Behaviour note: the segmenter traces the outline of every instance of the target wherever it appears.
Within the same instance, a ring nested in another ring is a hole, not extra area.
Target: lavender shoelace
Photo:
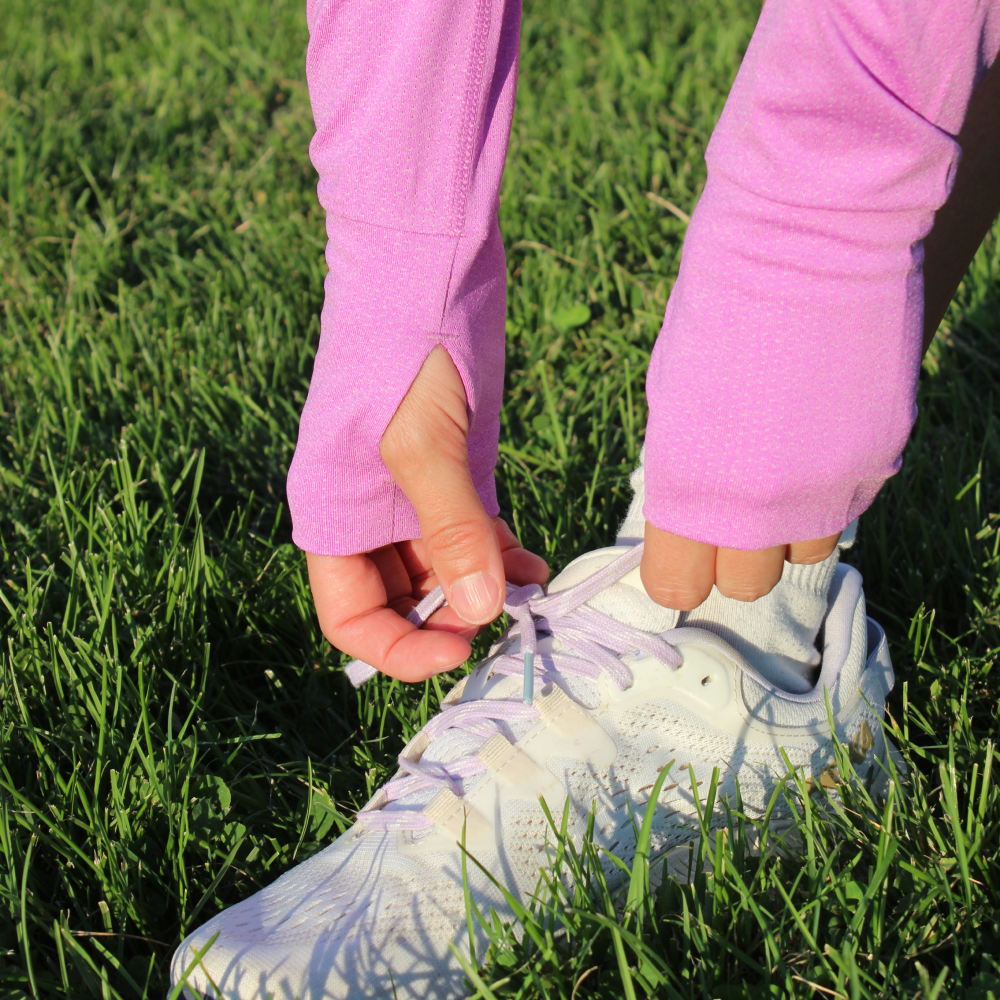
[[[450,729],[462,730],[486,740],[501,731],[499,724],[530,721],[539,715],[532,703],[536,671],[596,680],[604,671],[620,691],[632,686],[632,673],[620,658],[626,655],[651,656],[675,670],[682,662],[678,651],[662,638],[627,625],[585,604],[634,569],[641,561],[643,545],[639,544],[576,586],[547,596],[537,584],[521,587],[508,586],[504,610],[514,621],[504,640],[520,635],[520,650],[515,653],[502,653],[492,661],[491,674],[524,675],[524,692],[522,701],[481,699],[448,706],[422,728],[428,742]],[[410,760],[399,755],[400,773],[384,786],[356,818],[367,829],[396,830],[422,830],[434,824],[432,818],[420,809],[386,809],[386,805],[430,788],[447,788],[461,796],[465,780],[486,771],[487,763],[473,753],[445,764]],[[419,626],[446,601],[438,587],[411,612],[407,619]],[[348,677],[358,687],[377,672],[369,665],[355,659],[347,667]],[[575,653],[556,651],[536,655],[539,632],[550,634]]]

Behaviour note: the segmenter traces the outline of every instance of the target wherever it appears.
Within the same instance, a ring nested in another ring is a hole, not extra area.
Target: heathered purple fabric
[[[463,379],[471,415],[469,449],[473,479],[490,516],[498,512],[494,479],[503,384],[507,270],[497,217],[499,185],[505,160],[515,94],[520,12],[519,0],[310,0],[307,78],[317,130],[309,151],[319,175],[318,197],[327,214],[327,273],[320,342],[288,483],[294,541],[316,554],[352,554],[420,535],[415,511],[389,475],[379,455],[380,438],[428,353],[439,343],[447,348]]]
[[[923,308],[921,242],[950,189],[959,155],[956,141],[971,93],[1000,48],[1000,0],[769,0],[708,150],[709,178],[686,235],[682,262],[647,378],[646,518],[663,529],[714,544],[753,548],[831,535],[862,512],[894,470],[914,419]],[[520,10],[518,0],[309,0],[307,74],[317,131],[310,149],[327,218],[329,264],[320,344],[288,484],[296,544],[316,554],[351,554],[419,535],[416,515],[378,457],[380,437],[428,353],[437,343],[447,347],[464,380],[471,414],[470,459],[474,480],[490,515],[498,512],[493,481],[503,380],[506,271],[496,211],[514,101]]]
[[[682,261],[647,377],[646,519],[661,528],[705,542],[746,549],[824,537],[839,531],[868,507],[883,483],[896,470],[914,418],[923,324],[922,241],[951,188],[960,152],[955,141],[970,95],[1000,46],[1000,4],[970,0],[769,0],[708,149],[709,178],[686,235]]]

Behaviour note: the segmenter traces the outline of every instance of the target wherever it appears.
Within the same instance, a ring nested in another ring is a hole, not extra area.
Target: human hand
[[[662,606],[681,611],[693,610],[707,598],[714,584],[724,596],[747,602],[754,601],[770,592],[781,578],[784,562],[812,564],[822,561],[832,554],[840,537],[840,533],[821,539],[751,551],[723,548],[687,539],[662,530],[646,521],[644,550],[640,571],[642,582],[649,596]]]
[[[422,537],[386,546],[368,553],[344,556],[307,555],[309,578],[320,626],[327,639],[337,648],[402,681],[419,681],[462,664],[471,653],[470,640],[502,611],[506,579],[517,585],[544,584],[550,572],[544,560],[523,548],[504,521],[488,517],[471,480],[467,447],[468,417],[464,385],[448,353],[440,346],[431,352],[387,428],[380,447],[384,463],[417,512]],[[448,601],[420,630],[406,619],[405,615],[439,583]]]

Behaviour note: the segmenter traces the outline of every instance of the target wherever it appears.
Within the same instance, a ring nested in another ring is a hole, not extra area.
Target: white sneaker
[[[595,842],[630,866],[636,848],[632,815],[641,815],[660,770],[674,762],[658,801],[652,836],[653,858],[663,858],[699,837],[692,783],[707,784],[716,766],[722,771],[712,826],[724,825],[723,798],[734,804],[737,780],[745,814],[760,817],[787,768],[779,747],[808,780],[829,785],[834,759],[827,696],[839,740],[858,749],[859,773],[887,755],[880,717],[894,678],[883,631],[866,616],[859,573],[845,564],[837,568],[824,627],[822,673],[813,692],[795,695],[778,690],[717,636],[700,628],[661,629],[672,614],[648,599],[638,576],[642,546],[599,549],[575,560],[548,588],[511,588],[506,608],[516,622],[476,670],[452,689],[441,712],[402,750],[399,771],[358,815],[356,825],[330,846],[252,897],[212,918],[183,942],[172,961],[174,983],[187,972],[188,995],[309,1000],[367,997],[436,1000],[466,996],[462,971],[448,945],[469,954],[460,847],[464,824],[468,852],[523,902],[534,893],[552,834],[538,798],[559,818],[568,793],[571,800],[569,833],[579,842],[593,806]],[[467,865],[470,894],[480,910],[513,921],[512,909],[472,862]],[[477,954],[483,955],[488,941],[477,926]],[[217,938],[198,963],[191,963],[215,934]]]

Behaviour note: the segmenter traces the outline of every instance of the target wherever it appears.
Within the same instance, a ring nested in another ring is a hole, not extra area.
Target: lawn
[[[169,957],[182,934],[328,844],[389,773],[402,742],[434,712],[447,678],[408,688],[381,678],[356,694],[314,622],[302,555],[292,545],[283,487],[317,338],[322,297],[324,229],[306,149],[312,132],[303,70],[304,0],[133,2],[126,0],[6,0],[0,32],[0,742],[0,992],[9,997],[164,997]],[[622,923],[605,895],[544,895],[522,941],[503,935],[480,961],[481,995],[499,997],[970,997],[1000,996],[1000,801],[992,768],[1000,636],[1000,358],[1000,246],[995,228],[967,275],[923,369],[919,420],[901,470],[863,520],[852,559],[864,573],[870,610],[888,629],[898,675],[891,722],[912,774],[905,796],[876,809],[845,788],[843,811],[822,814],[798,792],[804,858],[750,857],[738,814],[729,836],[701,844],[692,885],[636,890]],[[644,372],[678,263],[686,222],[705,178],[704,149],[757,17],[754,0],[526,0],[518,107],[500,208],[509,266],[507,382],[498,477],[502,505],[524,541],[559,565],[614,536],[645,427]]]

